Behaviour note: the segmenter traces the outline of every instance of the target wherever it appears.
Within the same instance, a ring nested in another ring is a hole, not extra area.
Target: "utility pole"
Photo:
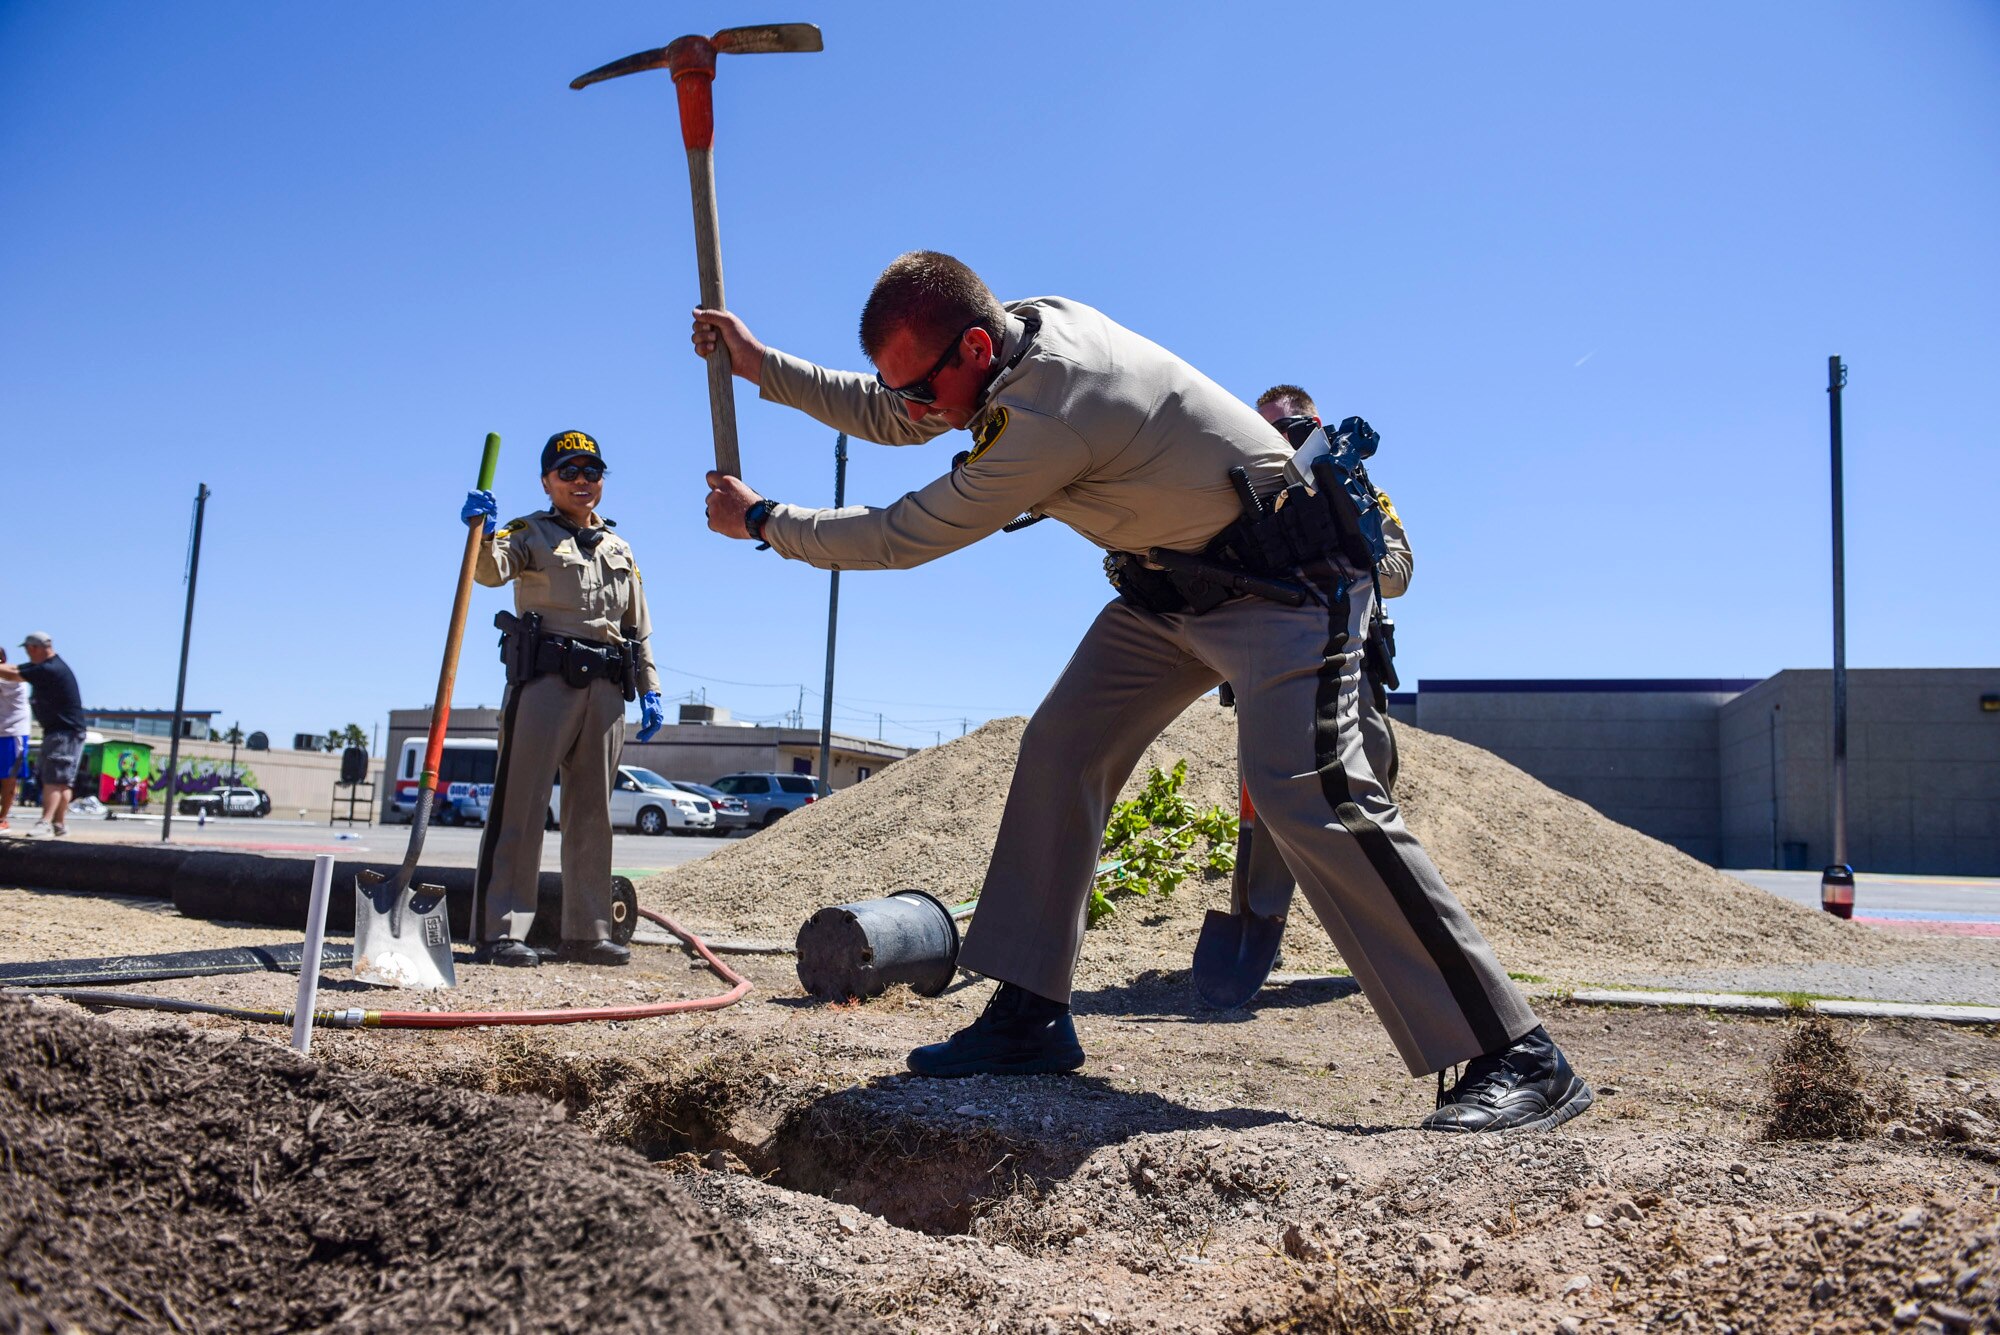
[[[186,575],[187,589],[168,771],[168,780],[161,842],[168,842],[178,793],[178,755],[183,727],[185,686],[206,500],[211,494],[205,483],[198,483],[192,526]]]
[[[1828,358],[1831,472],[1833,647],[1832,688],[1833,726],[1832,820],[1833,860],[1823,870],[1821,890],[1823,910],[1843,919],[1851,919],[1854,906],[1854,872],[1848,861],[1847,832],[1847,707],[1844,598],[1844,510],[1842,412],[1841,392],[1847,380],[1847,369],[1837,354]]]
[[[230,732],[231,748],[229,785],[234,786],[238,783],[236,766],[237,750],[238,744],[241,737],[240,720],[232,723]]]
[[[819,753],[819,778],[830,785],[830,756],[831,726],[834,698],[835,663],[840,570],[837,565],[831,569],[826,657]],[[837,510],[844,505],[844,486],[847,457],[847,437],[843,431],[836,438],[834,506]]]

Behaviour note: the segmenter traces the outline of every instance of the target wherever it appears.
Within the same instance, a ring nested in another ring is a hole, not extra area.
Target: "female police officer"
[[[562,958],[597,964],[624,964],[630,952],[610,940],[612,842],[608,800],[623,746],[625,702],[642,699],[643,725],[637,740],[648,740],[665,720],[648,641],[651,629],[642,581],[631,548],[596,511],[606,471],[598,443],[587,434],[568,430],[550,438],[541,454],[541,483],[551,506],[496,528],[497,503],[491,491],[469,493],[460,517],[487,527],[475,577],[486,586],[514,583],[516,612],[498,614],[508,678],[494,786],[478,861],[473,912],[481,962],[534,967],[541,958],[526,942],[536,909],[545,815],[558,770],[562,789]]]

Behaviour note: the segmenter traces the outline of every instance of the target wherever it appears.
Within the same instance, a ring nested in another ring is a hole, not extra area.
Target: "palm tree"
[[[232,787],[238,783],[236,763],[237,746],[242,742],[244,736],[240,727],[240,722],[232,724],[223,737],[231,746],[231,752],[229,768],[230,777],[228,782]]]

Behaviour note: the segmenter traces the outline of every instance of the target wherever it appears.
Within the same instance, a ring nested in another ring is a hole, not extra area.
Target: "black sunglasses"
[[[566,464],[554,470],[558,479],[564,482],[574,482],[581,476],[587,483],[599,483],[606,471],[602,466]]]
[[[925,405],[935,403],[937,395],[933,381],[936,375],[959,358],[962,339],[972,328],[981,327],[981,322],[974,321],[963,328],[953,337],[946,350],[923,376],[907,385],[900,387],[890,385],[878,370],[876,380],[886,392],[904,401]]]

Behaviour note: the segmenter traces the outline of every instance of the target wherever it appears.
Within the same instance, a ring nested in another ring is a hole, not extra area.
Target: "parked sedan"
[[[786,814],[831,793],[831,789],[823,780],[810,775],[770,772],[741,772],[720,777],[713,786],[726,795],[738,797],[746,803],[753,823],[760,828],[768,828]]]
[[[716,820],[714,833],[724,838],[752,826],[753,820],[748,806],[742,799],[728,795],[710,786],[685,780],[668,780],[676,787],[685,792],[708,801],[714,809]]]
[[[712,833],[717,819],[709,800],[684,792],[655,772],[636,766],[620,765],[610,796],[610,816],[613,829],[632,829],[647,835],[681,834],[688,835]],[[552,790],[544,828],[559,829],[561,790],[559,780]]]
[[[198,815],[204,813],[214,816],[262,816],[270,809],[257,789],[238,787],[223,787],[204,793],[183,794],[178,800],[177,809],[181,815]]]

